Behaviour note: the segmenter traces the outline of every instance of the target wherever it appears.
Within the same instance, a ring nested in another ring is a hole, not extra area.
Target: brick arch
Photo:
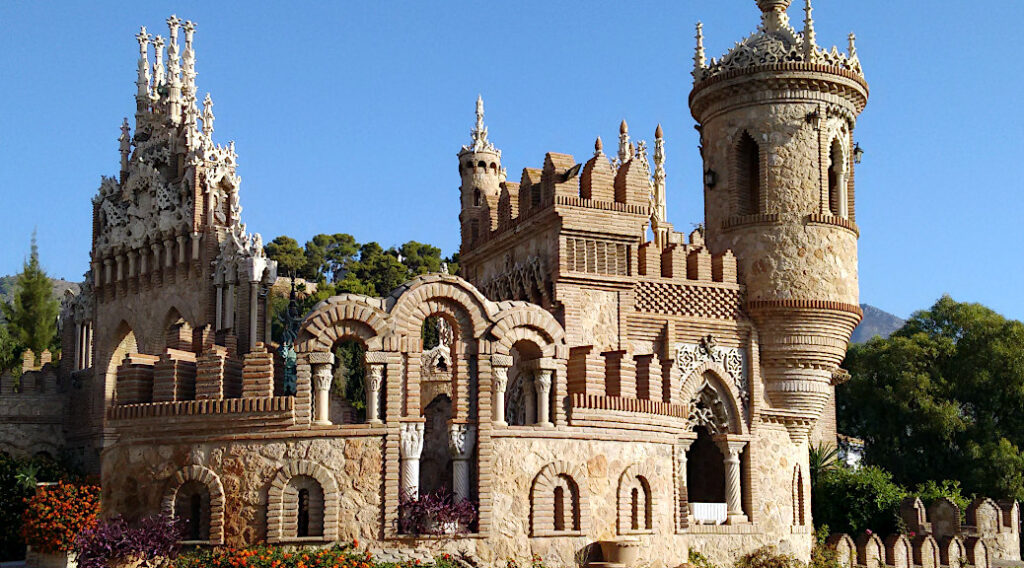
[[[991,561],[990,555],[988,547],[983,538],[979,537],[971,537],[966,540],[966,550],[968,563],[975,568],[989,568]]]
[[[967,561],[967,551],[963,541],[959,536],[948,536],[942,538],[939,542],[939,553],[941,565],[952,567],[961,565]]]
[[[178,471],[172,477],[165,492],[162,502],[163,513],[169,516],[174,516],[174,509],[179,490],[188,482],[195,481],[205,486],[209,493],[209,545],[224,545],[224,525],[225,497],[223,487],[218,475],[210,469],[200,465],[190,465]]]
[[[654,531],[655,515],[657,502],[654,491],[656,475],[656,471],[647,463],[629,465],[619,477],[617,496],[617,519],[618,531],[619,535],[650,533]],[[642,503],[644,510],[637,510],[638,517],[643,516],[639,523],[639,529],[632,529],[630,521],[632,516],[632,492],[635,488],[643,499]]]
[[[589,492],[585,483],[585,474],[582,466],[573,466],[564,460],[558,460],[547,465],[536,475],[532,483],[530,493],[530,528],[531,536],[573,535],[586,533],[590,525],[589,500]],[[571,483],[570,489],[575,489],[575,495],[570,494],[565,496],[571,509],[570,516],[577,516],[574,523],[578,522],[578,531],[573,527],[560,531],[555,530],[554,518],[555,508],[554,495],[557,487],[565,487],[566,482]]]
[[[856,539],[856,547],[857,565],[869,568],[879,568],[885,564],[884,543],[877,535],[864,533]]]
[[[417,277],[402,287],[393,292],[394,304],[390,309],[393,328],[398,335],[418,338],[423,321],[429,316],[439,313],[454,317],[459,324],[461,337],[474,338],[482,337],[490,323],[496,307],[468,282],[459,277],[432,274]]]
[[[350,295],[332,297],[317,305],[302,322],[296,342],[296,352],[329,351],[340,338],[347,336],[359,337],[369,350],[380,350],[382,338],[387,332],[389,315],[380,308],[370,303],[374,300],[366,296]]]
[[[286,465],[277,472],[269,487],[267,505],[267,542],[276,543],[290,540],[295,537],[285,535],[285,490],[292,479],[299,476],[307,476],[317,481],[323,492],[323,541],[333,541],[338,539],[339,492],[338,485],[332,474],[322,465],[306,460],[299,460]]]
[[[565,331],[551,313],[535,305],[521,305],[501,312],[494,321],[491,332],[498,340],[495,345],[495,352],[502,354],[508,354],[513,344],[522,339],[527,339],[530,332],[535,336],[541,338],[542,342],[532,339],[542,350],[544,356],[551,357],[556,356],[556,346],[565,344]]]
[[[911,541],[913,552],[913,565],[923,568],[938,568],[940,564],[939,546],[933,537],[929,535],[918,535]]]
[[[683,380],[680,388],[681,398],[684,404],[688,404],[698,393],[698,389],[702,386],[704,374],[709,372],[715,380],[711,381],[711,385],[721,397],[729,414],[731,432],[741,434],[746,433],[747,428],[742,406],[738,403],[740,397],[731,377],[724,367],[714,361],[705,361],[693,370]]]

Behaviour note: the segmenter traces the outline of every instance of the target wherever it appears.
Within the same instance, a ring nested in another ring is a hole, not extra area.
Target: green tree
[[[5,323],[0,322],[0,373],[14,369],[18,365],[21,350],[10,334]]]
[[[39,354],[43,349],[57,348],[57,318],[59,307],[57,300],[53,298],[53,284],[39,262],[35,233],[33,234],[29,259],[24,263],[22,271],[19,275],[11,304],[1,304],[4,316],[8,323],[9,332],[16,343]]]
[[[399,248],[402,258],[402,262],[408,269],[412,276],[440,271],[442,259],[440,249],[431,245],[421,243],[414,241],[409,241]]]
[[[817,478],[812,490],[812,516],[817,525],[827,525],[832,532],[844,532],[850,534],[858,534],[866,530],[871,530],[881,535],[886,535],[898,532],[900,528],[899,505],[907,495],[906,490],[894,481],[890,473],[873,466],[866,466],[859,468],[837,467],[824,472]]]
[[[305,271],[309,274],[309,278],[318,282],[327,281],[334,283],[345,277],[350,264],[355,261],[355,256],[359,251],[359,245],[353,236],[348,234],[339,233],[334,235],[318,234],[305,244]]]
[[[294,274],[302,276],[299,271],[303,271],[306,265],[306,256],[304,251],[293,238],[284,235],[280,235],[263,247],[267,257],[277,262],[279,275],[289,275]]]
[[[959,303],[945,295],[928,310],[916,312],[902,328],[885,340],[877,337],[866,344],[851,346],[844,364],[853,378],[837,391],[837,410],[840,430],[866,440],[864,462],[884,467],[902,484],[912,486],[940,479],[959,479],[966,493],[993,497],[1024,499],[1024,414],[1019,410],[1024,407],[1024,323],[1012,321],[979,304]]]

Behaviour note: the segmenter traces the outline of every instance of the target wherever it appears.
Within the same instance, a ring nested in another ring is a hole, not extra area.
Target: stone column
[[[401,490],[410,498],[419,498],[419,481],[420,461],[423,445],[424,424],[420,422],[409,422],[401,424],[400,454],[401,458]]]
[[[720,440],[718,445],[724,457],[725,475],[725,490],[729,525],[748,521],[742,509],[742,486],[741,479],[740,454],[748,442],[740,441]]]
[[[470,465],[469,461],[472,456],[476,438],[476,425],[464,423],[451,423],[449,429],[449,451],[453,461],[453,493],[457,501],[469,499],[471,495]]]
[[[677,465],[678,477],[677,482],[678,504],[679,509],[678,516],[680,529],[687,528],[689,524],[688,474],[687,465],[688,461],[687,452],[694,441],[693,439],[682,439],[677,442],[676,449]]]
[[[160,277],[161,273],[161,257],[162,245],[158,240],[151,243],[150,247],[153,254],[153,264],[151,269],[150,280],[152,285],[159,286],[162,281]]]
[[[508,370],[513,361],[511,356],[498,354],[492,354],[491,359],[493,378],[493,395],[494,399],[492,405],[492,421],[495,426],[508,426],[505,417],[505,397],[508,379]]]
[[[249,326],[249,349],[252,350],[258,341],[257,333],[258,321],[258,291],[259,281],[252,281],[250,285]]]
[[[223,326],[223,306],[224,294],[223,283],[219,282],[215,284],[216,296],[215,321],[214,326],[214,331],[219,331]]]
[[[551,420],[550,405],[550,397],[553,371],[549,369],[538,369],[535,379],[537,402],[537,424],[541,426],[548,427],[554,426]]]
[[[307,358],[312,370],[314,397],[314,407],[313,420],[314,424],[326,425],[331,423],[329,417],[329,400],[330,390],[333,379],[333,371],[334,355],[329,352],[314,352],[308,354]]]
[[[73,370],[79,370],[84,368],[83,362],[84,360],[84,337],[83,328],[80,322],[76,322],[75,327],[76,353],[75,352]]]
[[[224,315],[222,326],[224,329],[233,330],[234,326],[235,304],[235,286],[234,275],[232,275],[230,281],[228,282],[227,293],[225,300]]]
[[[176,235],[176,240],[178,248],[178,258],[177,260],[178,264],[184,264],[186,261],[185,235]]]
[[[385,364],[381,363],[369,363],[366,369],[366,406],[367,422],[373,424],[380,424],[382,421],[379,414],[379,408],[380,390],[384,376]]]

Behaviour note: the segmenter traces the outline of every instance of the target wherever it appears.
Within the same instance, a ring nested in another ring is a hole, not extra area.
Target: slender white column
[[[497,426],[508,426],[505,417],[505,400],[508,378],[508,369],[512,363],[512,356],[495,354],[491,356],[493,382],[492,423]]]
[[[471,498],[470,459],[473,453],[476,439],[476,426],[472,424],[458,423],[452,423],[449,428],[449,451],[453,461],[453,492],[457,501],[465,500]]]
[[[367,364],[366,375],[366,402],[367,422],[373,424],[378,424],[382,422],[379,413],[379,406],[380,390],[384,374],[385,364]]]
[[[254,349],[258,340],[258,282],[255,281],[250,283],[249,329],[249,350]]]
[[[419,498],[419,482],[420,460],[423,447],[423,440],[424,424],[419,422],[401,424],[400,450],[401,454],[401,488],[409,498]]]
[[[74,362],[74,369],[77,370],[84,368],[83,362],[84,360],[84,336],[82,324],[76,321],[75,328],[76,350]]]
[[[537,424],[541,426],[550,427],[553,425],[550,413],[550,397],[553,371],[549,369],[540,369],[537,374],[536,378],[537,414]]]
[[[329,352],[315,352],[308,355],[308,360],[311,366],[312,375],[314,407],[313,422],[320,425],[330,424],[329,411],[329,398],[333,375],[332,370],[335,356]]]
[[[218,331],[223,328],[223,308],[224,292],[222,283],[218,283],[215,285],[216,291],[216,304],[215,325],[214,330]]]
[[[680,527],[688,526],[689,522],[689,514],[688,477],[687,462],[688,464],[687,452],[694,440],[690,439],[678,440],[676,447],[677,467],[678,472],[677,487]]]
[[[747,519],[742,509],[742,486],[741,479],[740,454],[746,445],[747,441],[733,441],[723,440],[717,443],[724,457],[725,473],[725,490],[728,513],[728,523],[733,524],[740,522],[746,522]]]
[[[224,328],[229,330],[233,329],[234,325],[235,299],[235,284],[232,280],[228,285],[227,294],[225,299]]]

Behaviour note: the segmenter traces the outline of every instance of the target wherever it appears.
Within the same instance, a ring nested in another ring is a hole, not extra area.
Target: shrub
[[[360,568],[379,568],[399,566],[394,564],[383,564],[375,562],[369,552],[359,553],[350,545],[340,545],[316,550],[310,549],[296,549],[264,545],[239,550],[230,548],[208,549],[199,549],[181,554],[170,564],[169,568]]]
[[[899,515],[899,504],[907,494],[905,489],[893,481],[891,474],[877,467],[867,466],[854,469],[842,467],[823,473],[813,488],[812,510],[815,523],[826,524],[835,532],[857,534],[869,530],[885,535],[900,532],[901,522]]]
[[[79,533],[95,525],[100,505],[99,501],[100,487],[92,485],[78,485],[61,481],[56,484],[40,488],[37,494],[28,500],[23,516],[22,535],[26,543],[36,550],[47,553],[70,552]]]
[[[703,554],[695,549],[690,548],[688,555],[688,562],[698,568],[719,568],[714,564]]]
[[[78,566],[82,568],[106,568],[131,561],[140,561],[142,566],[148,566],[157,561],[176,558],[179,548],[179,541],[184,535],[183,525],[170,517],[162,516],[145,518],[133,526],[120,515],[100,522],[93,527],[81,532],[75,542]]]
[[[12,458],[9,454],[0,452],[0,562],[23,559],[25,554],[25,544],[21,535],[22,519],[27,500],[35,494],[35,482],[40,481],[54,482],[68,477],[68,470],[51,459],[44,457],[25,459]]]
[[[811,560],[807,568],[844,568],[835,549],[819,543],[812,548]]]
[[[417,499],[404,493],[400,495],[399,514],[399,531],[404,534],[414,535],[429,534],[446,534],[451,528],[460,533],[465,533],[476,519],[477,511],[473,503],[467,500],[456,501],[453,494],[443,488]]]
[[[779,552],[775,546],[763,546],[741,557],[735,564],[735,568],[804,568],[803,563],[794,557]]]
[[[969,505],[969,499],[962,494],[962,490],[959,481],[955,480],[944,480],[940,482],[930,480],[917,485],[914,491],[914,495],[921,499],[925,506],[928,506],[935,500],[943,497],[948,499],[959,507],[964,513]]]

